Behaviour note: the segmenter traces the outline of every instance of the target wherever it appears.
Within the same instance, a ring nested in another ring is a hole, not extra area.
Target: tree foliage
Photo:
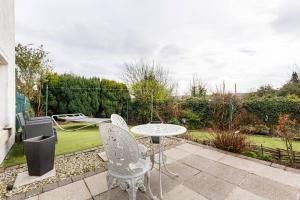
[[[125,84],[119,83],[118,82],[104,79],[100,80],[99,78],[87,78],[78,76],[71,74],[64,74],[62,75],[54,74],[49,77],[49,114],[76,113],[82,113],[89,116],[108,117],[113,113],[117,113],[126,116],[127,106],[129,98],[129,93]]]
[[[141,60],[142,61],[131,63],[126,63],[123,78],[130,88],[131,92],[134,97],[131,110],[136,118],[135,122],[142,122],[144,123],[153,120],[152,116],[159,118],[158,114],[158,110],[154,110],[159,107],[153,105],[163,105],[164,102],[168,101],[171,97],[172,92],[173,88],[172,84],[170,83],[169,74],[162,66],[155,62],[148,62]]]
[[[16,82],[17,90],[26,96],[31,102],[33,108],[37,115],[41,115],[43,111],[43,96],[42,92],[46,81],[48,76],[52,69],[50,60],[48,57],[48,53],[44,50],[42,45],[38,47],[34,47],[30,45],[17,44],[15,48],[16,54],[16,66],[17,64],[16,73]]]

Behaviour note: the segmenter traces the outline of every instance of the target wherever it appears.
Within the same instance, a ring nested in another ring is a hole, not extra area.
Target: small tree
[[[47,79],[47,77],[52,70],[51,61],[48,57],[48,53],[44,50],[42,45],[36,48],[29,45],[16,44],[18,45],[15,47],[16,55],[16,62],[17,66],[16,73],[16,85],[18,90],[23,94],[28,97],[31,102],[31,104],[37,115],[41,115],[43,111],[43,100],[44,98],[42,93],[44,85]]]
[[[199,75],[195,74],[194,73],[192,81],[190,85],[190,93],[192,97],[205,97],[207,92],[206,85],[198,76]]]
[[[289,162],[292,166],[294,163],[295,159],[293,149],[293,140],[295,136],[296,132],[296,128],[295,127],[296,123],[295,120],[291,120],[289,116],[290,115],[280,115],[279,117],[277,129],[277,133],[285,143],[286,148],[288,156]]]

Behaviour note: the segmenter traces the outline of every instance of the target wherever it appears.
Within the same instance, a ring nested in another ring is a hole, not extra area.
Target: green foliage
[[[269,85],[264,85],[266,86],[262,86],[256,91],[256,95],[259,97],[268,96],[276,96],[277,94],[277,90],[273,89],[273,87]]]
[[[257,158],[258,157],[257,153],[253,151],[245,151],[247,152],[243,153],[243,155],[248,156],[246,157]]]
[[[246,99],[244,102],[244,107],[250,112],[254,114],[260,119],[266,122],[266,124],[270,127],[277,124],[280,114],[288,114],[290,115],[292,119],[300,120],[300,100],[296,98],[282,97],[258,97],[260,98],[256,98]]]
[[[60,75],[54,74],[48,77],[49,81],[49,114],[70,113],[82,113],[89,116],[105,117],[109,117],[113,113],[117,113],[125,116],[129,94],[126,85],[112,81],[104,79],[100,80],[99,78],[86,78],[70,74],[66,74]]]
[[[16,87],[18,91],[26,96],[30,101],[33,108],[35,112],[39,115],[43,114],[43,102],[44,96],[43,98],[42,92],[44,85],[47,79],[48,74],[51,73],[51,62],[48,58],[48,53],[44,50],[42,45],[36,48],[29,45],[16,44],[18,45],[15,47],[16,57],[15,55],[17,68],[16,69]]]
[[[295,95],[299,97],[300,97],[300,83],[294,83],[290,82],[286,84],[279,90],[279,94],[280,96]]]
[[[201,117],[193,112],[189,110],[184,110],[182,113],[182,119],[183,117],[186,121],[185,123],[189,129],[196,129],[201,128]]]
[[[216,93],[211,96],[209,100],[209,108],[213,126],[214,129],[221,130],[228,130],[232,128],[233,122],[237,113],[237,112],[241,107],[241,100],[236,96],[232,94],[228,93],[227,94],[223,92],[224,93]]]
[[[189,118],[192,118],[194,122],[192,126],[197,128],[201,128],[206,126],[209,125],[210,119],[210,115],[209,108],[208,99],[204,97],[192,97],[182,101],[181,106],[183,110],[188,110],[186,114],[185,112],[186,117],[190,117],[186,119],[189,120]],[[189,114],[187,113],[191,112],[195,115]],[[200,122],[198,124],[194,124],[198,122]]]

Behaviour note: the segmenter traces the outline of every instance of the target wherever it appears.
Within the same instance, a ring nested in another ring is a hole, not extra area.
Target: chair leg
[[[129,188],[127,190],[129,196],[129,200],[136,200],[136,195],[138,187],[137,189],[136,185],[136,181],[135,180],[131,180],[130,185],[129,183]]]

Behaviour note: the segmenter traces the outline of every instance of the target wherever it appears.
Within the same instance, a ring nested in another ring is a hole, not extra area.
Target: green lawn
[[[78,151],[94,147],[99,145],[103,143],[102,142],[98,132],[98,128],[96,126],[92,126],[78,131],[73,132],[69,132],[63,131],[58,128],[56,128],[58,133],[58,142],[56,145],[56,155],[59,155]],[[15,144],[12,148],[7,157],[7,158],[4,162],[4,166],[6,167],[24,163],[26,162],[25,158],[23,154],[23,144]],[[73,129],[82,126],[81,124],[71,124],[63,126],[65,128],[71,128]]]
[[[283,141],[279,138],[274,137],[270,137],[255,135],[250,135],[249,138],[251,142],[257,145],[261,145],[261,144],[266,147],[275,148],[280,148],[285,149],[285,146]],[[191,131],[193,137],[198,139],[201,140],[206,140],[211,138],[210,134],[208,132],[198,131]],[[295,151],[300,151],[300,141],[294,141],[293,146]]]
[[[78,131],[73,132],[69,132],[63,131],[57,128],[58,134],[58,142],[56,145],[56,155],[59,155],[78,151],[90,148],[95,147],[102,144],[102,142],[98,132],[98,128],[96,126],[92,126]],[[12,148],[8,155],[6,160],[4,162],[4,166],[6,167],[24,163],[26,162],[25,158],[23,154],[23,144],[15,144]],[[285,148],[283,142],[279,138],[275,138],[260,136],[255,136],[251,135],[249,140],[258,145],[262,144],[267,147],[278,148]],[[201,140],[210,139],[210,133],[201,131],[196,131],[192,130],[191,132],[194,138]],[[70,124],[62,126],[65,128],[71,128],[73,129],[82,126],[82,124]],[[300,142],[296,141],[298,142],[294,142],[294,151],[300,151]]]

